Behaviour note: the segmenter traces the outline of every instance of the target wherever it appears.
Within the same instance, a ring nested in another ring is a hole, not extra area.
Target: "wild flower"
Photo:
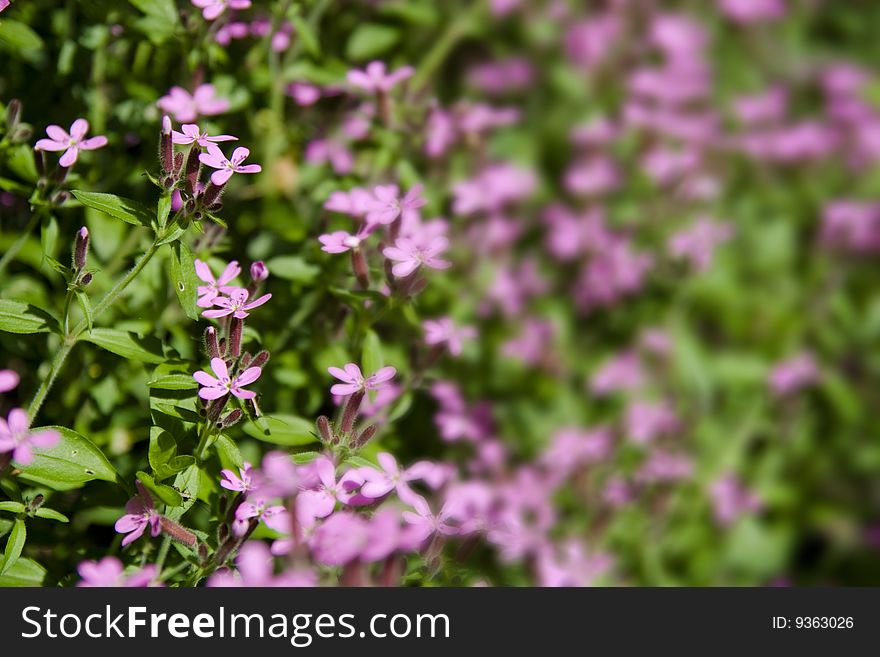
[[[472,326],[456,326],[452,319],[448,317],[444,317],[434,320],[425,320],[422,325],[425,335],[424,340],[427,345],[445,345],[453,356],[461,355],[464,343],[477,337],[477,330]]]
[[[140,569],[126,575],[121,561],[114,557],[108,556],[96,561],[83,561],[78,564],[77,570],[82,580],[77,583],[77,587],[121,587],[136,588],[156,585],[155,581],[158,574],[155,564],[149,564]]]
[[[231,159],[227,158],[215,144],[209,143],[207,147],[207,153],[200,153],[199,158],[200,162],[211,168],[218,169],[211,176],[211,182],[217,186],[222,186],[231,178],[234,173],[249,174],[259,173],[263,170],[259,164],[241,164],[250,154],[249,148],[239,147],[234,150]]]
[[[423,185],[416,185],[412,188],[401,198],[396,185],[380,185],[373,188],[373,198],[368,206],[366,217],[367,224],[390,224],[402,216],[404,221],[415,213],[417,217],[417,210],[428,202],[421,196]]]
[[[210,308],[214,305],[214,301],[224,295],[229,294],[239,288],[228,284],[241,273],[241,269],[237,261],[231,261],[224,269],[220,276],[215,278],[208,264],[196,258],[195,263],[195,269],[197,277],[208,285],[198,286],[198,295],[197,306],[204,308]]]
[[[229,101],[217,95],[216,88],[211,84],[200,84],[192,94],[181,87],[175,86],[170,89],[167,95],[161,97],[157,103],[158,107],[164,112],[171,115],[180,123],[192,123],[200,116],[212,116],[225,113],[229,108]]]
[[[391,73],[388,73],[385,63],[380,61],[373,61],[368,64],[364,70],[351,69],[347,74],[346,79],[352,86],[371,93],[387,93],[395,86],[413,75],[415,71],[411,66],[405,66]]]
[[[89,122],[85,119],[81,118],[74,121],[70,128],[69,134],[58,125],[48,125],[46,131],[49,137],[38,140],[35,146],[36,151],[64,151],[59,160],[59,165],[68,168],[73,166],[78,158],[80,151],[87,151],[99,149],[107,145],[108,139],[104,136],[84,138],[89,129]]]
[[[397,371],[394,367],[385,366],[365,378],[359,367],[353,363],[348,363],[341,368],[329,366],[328,371],[333,377],[343,382],[335,384],[331,387],[330,392],[335,395],[350,395],[362,391],[376,391],[382,389],[396,375]]]
[[[234,10],[242,10],[251,7],[251,0],[190,0],[195,7],[202,9],[202,15],[206,20],[213,21],[223,14],[227,9]]]
[[[8,392],[16,388],[19,383],[20,379],[19,375],[15,371],[6,369],[7,370],[0,370],[0,393]]]
[[[139,480],[136,484],[138,493],[127,502],[125,509],[126,513],[115,522],[115,529],[117,533],[126,534],[121,543],[124,547],[141,537],[149,526],[151,535],[155,537],[159,535],[161,531],[160,516],[155,509],[151,495]]]
[[[238,140],[238,138],[230,135],[217,135],[211,136],[207,132],[202,132],[197,124],[185,124],[181,126],[181,131],[172,131],[172,140],[174,144],[185,145],[196,144],[203,148],[207,148],[212,143]]]
[[[246,461],[239,470],[239,475],[236,475],[232,470],[226,469],[221,470],[221,475],[220,486],[228,490],[239,492],[248,492],[254,490],[256,486],[254,481],[252,465]]]
[[[55,446],[61,440],[61,435],[53,429],[31,431],[27,413],[21,408],[13,408],[9,413],[6,420],[0,417],[0,453],[9,453],[15,461],[26,466],[34,461],[34,448],[49,449]]]
[[[231,394],[240,399],[247,400],[255,398],[257,393],[242,388],[254,382],[262,375],[262,369],[258,367],[250,367],[234,377],[230,377],[227,365],[221,358],[211,358],[211,367],[215,377],[205,371],[198,371],[192,377],[202,386],[197,395],[206,400],[213,400]]]
[[[384,248],[383,254],[395,263],[392,267],[392,273],[397,277],[402,278],[410,275],[422,266],[432,269],[442,270],[451,267],[452,263],[439,257],[449,246],[449,240],[445,237],[440,236],[432,239],[426,244],[421,244],[410,237],[399,237],[393,246]]]
[[[229,297],[218,296],[213,299],[214,309],[203,311],[203,316],[209,318],[218,318],[230,315],[239,319],[244,319],[249,316],[249,311],[262,305],[269,301],[273,295],[265,294],[249,302],[248,301],[250,294],[248,290],[244,288],[234,288],[228,292]]]

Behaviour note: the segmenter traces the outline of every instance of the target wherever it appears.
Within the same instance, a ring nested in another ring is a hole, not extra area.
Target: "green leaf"
[[[143,485],[162,502],[169,506],[175,507],[179,506],[183,503],[183,499],[179,492],[172,487],[167,485],[155,482],[152,476],[147,473],[139,470],[136,475]]]
[[[304,465],[312,462],[321,456],[320,452],[312,451],[307,451],[303,452],[297,453],[292,456],[295,463],[299,465]],[[372,466],[374,464],[369,464]]]
[[[318,441],[314,433],[314,423],[298,416],[278,414],[272,417],[266,416],[258,418],[256,422],[249,422],[244,425],[244,432],[254,438],[277,445],[292,446],[303,445]]]
[[[365,375],[368,376],[380,369],[384,364],[382,346],[377,334],[372,330],[367,330],[363,341],[362,360],[362,365]]]
[[[160,45],[173,35],[179,23],[178,11],[174,0],[129,0],[130,3],[142,11],[146,15],[135,22],[137,26],[155,45]]]
[[[59,231],[58,223],[55,217],[51,216],[47,222],[42,225],[41,232],[41,243],[44,257],[51,258],[55,257]]]
[[[309,23],[298,14],[290,18],[296,33],[306,51],[313,57],[320,57],[321,51],[318,36]]]
[[[47,426],[34,429],[32,431],[54,430],[60,433],[62,439],[54,447],[46,449],[34,447],[34,459],[29,465],[18,465],[21,471],[19,476],[24,479],[45,485],[56,490],[66,490],[79,487],[88,482],[97,479],[113,482],[117,480],[118,474],[101,450],[87,438],[72,430],[61,426]]]
[[[30,304],[12,300],[0,299],[0,331],[21,334],[28,334],[50,332],[60,332],[58,321],[46,311]]]
[[[244,465],[244,460],[238,447],[234,441],[228,436],[224,434],[220,434],[219,438],[214,442],[214,447],[221,461],[225,465],[229,465],[240,468]]]
[[[159,228],[164,228],[167,222],[167,220],[170,214],[172,201],[172,193],[166,190],[159,198],[157,209],[157,220]]]
[[[152,212],[144,205],[136,201],[111,194],[72,190],[73,194],[79,202],[88,207],[92,208],[130,224],[151,227],[154,217]]]
[[[39,35],[27,25],[21,22],[12,20],[0,20],[0,48],[8,51],[14,54],[26,55],[31,51],[36,51],[43,48],[43,42]]]
[[[181,492],[182,504],[172,509],[166,511],[166,515],[173,520],[178,521],[193,505],[196,501],[199,495],[202,473],[197,465],[192,465],[176,476],[174,483],[174,488]],[[204,542],[205,537],[200,536]]]
[[[87,293],[82,289],[76,289],[75,293],[77,300],[87,322],[88,330],[93,331],[93,321],[91,304]]]
[[[196,461],[193,456],[178,456],[177,440],[172,433],[159,426],[152,426],[150,433],[150,443],[148,451],[148,458],[150,465],[154,472],[154,480],[161,481],[168,478],[186,469]]]
[[[195,266],[193,254],[187,245],[180,241],[176,241],[170,244],[171,251],[170,266],[170,277],[182,308],[187,317],[195,321],[199,321],[199,313],[196,305],[197,299],[197,289],[200,284],[195,272]]]
[[[9,501],[2,501],[0,504],[0,511],[4,511],[12,513],[21,513],[25,511],[25,506],[19,502]]]
[[[197,423],[202,420],[198,413],[193,410],[169,404],[161,403],[156,403],[153,408],[164,415],[182,420],[186,422]]]
[[[6,574],[0,577],[0,587],[37,587],[43,584],[46,574],[46,570],[39,564],[31,559],[23,558],[18,559],[14,564],[7,569],[5,569],[5,558],[0,554],[0,570],[5,570]]]
[[[320,268],[314,265],[309,264],[302,257],[296,256],[279,256],[269,260],[266,264],[272,276],[304,284],[308,284],[316,279],[320,272]]]
[[[53,509],[44,507],[40,507],[35,512],[35,516],[46,519],[50,519],[65,523],[69,523],[69,518],[63,514]]]
[[[175,226],[160,239],[156,242],[157,246],[160,246],[171,243],[177,240],[185,234],[187,229],[180,226]]]
[[[346,46],[346,56],[350,59],[362,61],[372,58],[387,51],[397,43],[400,37],[399,29],[385,25],[372,23],[365,23],[357,27],[350,36]]]
[[[162,364],[165,360],[160,341],[152,336],[142,338],[131,332],[115,329],[97,328],[88,333],[82,334],[79,339],[93,343],[113,353],[126,358],[148,363]]]
[[[152,379],[147,384],[151,388],[170,390],[180,390],[195,389],[199,385],[191,375],[185,374],[169,374]]]
[[[0,578],[13,567],[20,556],[25,543],[27,534],[24,520],[21,518],[16,518],[13,528],[8,538],[4,553],[4,561],[0,569]]]

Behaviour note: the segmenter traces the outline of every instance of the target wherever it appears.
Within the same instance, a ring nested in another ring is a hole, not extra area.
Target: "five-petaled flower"
[[[235,377],[231,378],[225,361],[216,357],[211,359],[211,368],[217,378],[202,370],[195,373],[193,377],[202,387],[198,394],[202,399],[211,400],[220,398],[230,393],[240,399],[246,400],[256,398],[256,393],[241,388],[256,381],[260,376],[263,370],[259,367],[249,367]]]
[[[203,10],[202,14],[205,19],[210,21],[214,20],[224,13],[227,8],[234,10],[242,10],[251,7],[251,0],[191,0],[193,5]]]
[[[207,131],[202,132],[197,124],[183,124],[180,132],[176,131],[172,131],[172,140],[174,144],[185,145],[196,143],[203,148],[207,148],[211,142],[235,141],[239,138],[229,135],[217,135],[213,136],[209,135]]]
[[[435,320],[425,320],[422,325],[425,332],[425,343],[429,345],[439,345],[446,344],[450,354],[457,356],[463,352],[463,342],[476,337],[476,329],[471,326],[465,326],[457,327],[449,316]]]
[[[417,495],[409,486],[409,481],[424,480],[433,488],[441,484],[446,475],[444,469],[428,461],[420,461],[405,469],[401,469],[393,454],[382,452],[376,455],[382,470],[367,467],[361,468],[360,472],[366,481],[360,489],[361,494],[367,498],[376,499],[380,498],[395,490],[402,501],[413,504]]]
[[[285,529],[280,521],[284,516],[285,508],[280,505],[271,505],[266,499],[258,499],[253,502],[243,502],[237,507],[233,524],[233,531],[237,536],[241,536],[246,533],[249,520],[253,518],[264,522],[273,529],[277,527],[280,530]]]
[[[369,235],[369,231],[365,228],[360,230],[357,234],[353,235],[345,231],[337,231],[319,236],[318,240],[322,245],[321,250],[332,254],[336,254],[359,248],[362,241]]]
[[[203,261],[195,259],[195,270],[198,277],[208,285],[199,286],[197,290],[199,297],[197,303],[198,307],[209,308],[213,306],[215,300],[222,294],[228,294],[239,288],[227,284],[240,274],[241,269],[237,261],[230,262],[219,277],[215,279],[210,267]]]
[[[34,459],[33,447],[45,449],[51,448],[60,441],[60,435],[57,431],[49,429],[34,432],[30,431],[27,413],[23,409],[15,408],[10,411],[6,420],[0,419],[0,453],[11,453],[14,460],[23,465],[30,464]]]
[[[316,519],[325,517],[332,513],[337,501],[347,505],[353,499],[365,481],[358,469],[347,470],[337,481],[336,468],[332,461],[324,455],[314,461],[313,466],[320,483],[319,488],[301,491],[296,500],[296,511],[299,522],[306,526],[311,526]]]
[[[150,586],[155,580],[158,571],[154,564],[150,564],[141,569],[126,576],[122,562],[115,557],[107,556],[98,561],[83,561],[77,566],[77,570],[82,579],[77,583],[77,587],[125,587],[129,588]]]
[[[141,482],[137,480],[136,485],[139,492],[128,501],[125,508],[126,513],[115,522],[115,531],[126,534],[121,543],[123,547],[141,537],[149,525],[153,537],[158,536],[161,531],[160,516],[156,510],[151,496]]]
[[[220,485],[228,490],[243,492],[253,491],[255,487],[251,463],[245,462],[239,470],[240,476],[237,476],[232,470],[226,469],[221,470],[222,480],[221,478]]]
[[[97,136],[84,139],[90,125],[86,119],[81,118],[74,121],[70,128],[70,134],[57,125],[48,125],[46,131],[49,137],[38,140],[35,146],[36,151],[65,151],[59,160],[59,165],[66,168],[72,166],[77,160],[80,151],[97,149],[107,145],[108,141],[105,136]]]
[[[422,265],[434,269],[445,269],[451,266],[450,262],[436,257],[448,248],[449,242],[447,238],[442,236],[436,236],[425,244],[408,237],[399,237],[394,246],[385,248],[382,253],[388,258],[397,262],[391,269],[394,276],[402,278],[410,275]]]
[[[247,289],[241,288],[234,288],[229,293],[229,297],[224,297],[218,296],[213,299],[213,303],[217,308],[204,311],[203,316],[209,318],[218,318],[232,314],[235,318],[243,319],[249,316],[248,311],[260,306],[266,303],[271,298],[272,294],[266,294],[248,303],[249,293]]]
[[[173,86],[167,95],[160,98],[157,105],[163,112],[173,115],[176,120],[182,123],[190,123],[194,121],[200,116],[211,116],[225,113],[229,108],[229,101],[224,98],[218,97],[215,87],[211,84],[202,84],[197,87],[192,95],[180,86]]]
[[[370,204],[366,216],[366,221],[370,224],[390,224],[403,215],[404,220],[419,208],[424,206],[427,202],[421,195],[423,185],[416,185],[402,198],[398,198],[398,189],[396,185],[379,185],[372,190],[374,198]]]
[[[388,366],[383,367],[368,377],[364,377],[359,367],[353,363],[347,363],[343,368],[329,367],[327,372],[344,383],[333,384],[330,391],[334,395],[346,396],[361,391],[379,390],[396,375],[396,368]]]
[[[355,69],[351,70],[347,73],[347,79],[350,84],[371,93],[386,93],[396,85],[414,74],[414,69],[410,66],[405,66],[391,73],[387,72],[385,63],[381,61],[374,61],[369,63],[363,71]]]
[[[221,186],[225,184],[234,173],[242,173],[247,174],[258,173],[262,170],[260,165],[256,164],[243,165],[242,162],[251,154],[247,147],[239,147],[234,150],[231,159],[227,158],[215,144],[209,143],[207,147],[207,153],[201,153],[198,158],[204,165],[217,169],[211,176],[211,181],[214,185]]]

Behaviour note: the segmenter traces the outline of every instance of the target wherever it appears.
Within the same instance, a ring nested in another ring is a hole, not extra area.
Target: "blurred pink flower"
[[[13,390],[19,384],[20,378],[18,374],[12,370],[0,370],[0,393],[4,393]]]
[[[356,187],[348,191],[335,191],[330,194],[324,205],[325,209],[336,212],[350,215],[354,217],[359,217],[366,214],[374,201],[373,196],[367,190]]]
[[[361,89],[370,93],[387,93],[396,85],[412,76],[415,71],[411,66],[405,66],[389,74],[383,61],[374,61],[369,63],[363,71],[355,69],[350,70],[347,74],[347,81],[353,86]]]
[[[565,541],[560,545],[546,544],[537,552],[536,565],[536,573],[539,587],[582,587],[591,586],[596,578],[603,574],[611,567],[613,560],[610,555],[602,553],[590,554],[583,544],[576,540],[570,539]]]
[[[210,577],[207,583],[207,587],[313,587],[318,583],[315,573],[305,570],[290,570],[276,576],[273,567],[273,557],[268,548],[264,543],[257,541],[248,541],[240,549],[236,559],[237,573],[227,570],[222,570],[215,573]]]
[[[742,515],[758,511],[762,505],[758,497],[744,488],[739,480],[733,475],[728,473],[715,480],[711,485],[709,490],[715,518],[720,525],[726,526],[731,524]]]
[[[332,167],[334,172],[338,174],[346,174],[351,172],[354,166],[354,157],[349,149],[343,143],[328,139],[318,139],[308,143],[305,152],[305,158],[308,163],[317,165],[329,162]]]
[[[857,253],[875,253],[880,251],[880,203],[845,200],[834,200],[826,205],[823,210],[821,236],[822,242],[827,246]]]
[[[742,24],[751,24],[778,20],[784,16],[786,8],[783,0],[719,0],[719,6],[723,14],[733,21]]]
[[[674,454],[659,450],[652,453],[636,475],[638,480],[647,483],[673,482],[682,480],[690,477],[694,469],[693,462],[690,457],[680,454]]]
[[[202,15],[206,20],[213,21],[225,12],[227,8],[233,10],[240,10],[249,8],[251,5],[251,0],[190,0],[195,7],[202,9]]]
[[[369,235],[369,231],[363,227],[355,236],[345,231],[337,231],[319,236],[318,239],[322,245],[321,250],[332,254],[337,254],[359,248],[363,240]]]
[[[271,528],[284,527],[281,516],[285,513],[285,508],[280,505],[274,505],[264,498],[253,497],[239,504],[235,512],[235,519],[232,524],[233,533],[237,536],[243,536],[247,531],[249,521],[255,518]]]
[[[424,342],[429,345],[446,345],[451,355],[458,356],[462,354],[464,342],[476,338],[477,334],[476,329],[471,326],[456,326],[452,319],[448,317],[444,317],[434,320],[425,320],[422,325],[425,333]]]
[[[157,105],[163,112],[173,115],[178,122],[185,123],[192,123],[200,116],[211,116],[225,113],[229,108],[229,101],[224,98],[218,97],[215,87],[211,84],[203,84],[198,86],[192,95],[181,87],[177,86],[172,87],[167,95],[159,99]]]
[[[6,421],[0,417],[0,453],[11,453],[12,459],[24,466],[34,462],[34,448],[47,449],[54,447],[61,439],[61,435],[53,429],[31,431],[27,412],[20,408],[14,408],[9,411]]]
[[[791,394],[818,381],[819,371],[814,359],[810,353],[801,353],[785,361],[778,363],[772,370],[768,379],[769,384],[774,393],[779,396]]]
[[[300,82],[293,82],[287,86],[287,95],[291,97],[300,106],[304,107],[314,105],[321,97],[321,91],[319,87],[310,83]]]
[[[310,550],[318,563],[331,566],[341,566],[355,559],[368,547],[370,535],[368,524],[360,515],[347,511],[338,511],[325,520],[316,528],[309,541]]]
[[[657,402],[635,401],[628,405],[626,415],[626,434],[633,441],[640,444],[645,444],[651,442],[657,437],[675,432],[679,429],[679,420],[668,402],[662,401]]]
[[[154,581],[158,574],[156,566],[152,564],[147,565],[140,569],[133,572],[126,576],[122,562],[115,557],[107,556],[98,561],[81,561],[76,568],[82,580],[77,583],[77,587],[144,587],[155,585]]]
[[[240,399],[245,400],[256,398],[256,393],[242,389],[243,387],[252,383],[260,378],[262,371],[261,367],[251,367],[246,369],[234,378],[230,378],[226,362],[219,358],[211,358],[211,368],[217,378],[204,371],[198,371],[192,377],[202,386],[198,393],[199,397],[206,400],[212,400],[220,398],[230,393]]]
[[[627,351],[615,356],[608,360],[595,372],[590,381],[590,387],[593,393],[600,396],[619,391],[633,391],[643,386],[646,381],[646,375],[642,367],[641,361],[635,353]]]
[[[712,263],[715,247],[719,244],[730,239],[733,233],[731,226],[726,223],[719,223],[705,217],[701,217],[690,226],[674,234],[668,241],[668,248],[671,256],[688,260],[692,268],[699,273],[708,270]]]
[[[427,202],[421,195],[424,186],[419,184],[414,186],[400,199],[397,185],[380,185],[373,188],[373,199],[367,208],[366,221],[371,224],[392,224],[399,216],[406,220],[408,214],[417,213],[418,208],[423,207]]]
[[[404,511],[402,515],[404,520],[410,527],[413,533],[412,540],[420,543],[435,535],[451,536],[459,533],[457,528],[447,522],[452,519],[448,509],[445,505],[438,514],[434,514],[426,500],[422,496],[415,495],[407,501],[415,511]]]
[[[428,244],[423,245],[408,237],[399,237],[393,246],[384,248],[383,253],[388,259],[396,262],[392,268],[392,273],[397,277],[402,278],[410,275],[422,266],[433,269],[441,270],[451,267],[452,263],[437,257],[449,247],[449,240],[445,237],[434,237]]]
[[[59,166],[69,168],[76,162],[80,151],[94,150],[106,146],[108,141],[106,136],[97,136],[86,139],[85,136],[89,128],[88,120],[80,118],[74,121],[70,128],[69,134],[58,125],[50,125],[45,129],[49,137],[36,141],[35,150],[40,151],[64,151],[59,160]]]
[[[411,481],[424,481],[432,488],[438,488],[446,478],[446,472],[444,468],[428,461],[422,461],[415,463],[407,468],[401,469],[397,461],[391,453],[381,452],[376,457],[382,470],[364,467],[360,469],[360,474],[364,477],[365,481],[360,491],[362,495],[372,499],[379,499],[394,490],[402,501],[410,504],[415,494],[409,486]]]

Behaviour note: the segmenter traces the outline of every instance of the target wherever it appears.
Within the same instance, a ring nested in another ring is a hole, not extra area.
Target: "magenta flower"
[[[16,388],[20,380],[19,374],[12,370],[0,370],[0,393],[4,393]]]
[[[125,576],[122,562],[115,557],[107,556],[98,561],[81,561],[77,567],[77,571],[82,579],[77,583],[77,587],[118,587],[137,588],[151,586],[158,573],[155,565],[151,564],[126,576]]]
[[[320,88],[312,84],[303,82],[294,82],[287,86],[286,94],[295,100],[297,104],[303,107],[311,106],[321,98],[322,93]]]
[[[247,492],[255,489],[255,484],[253,478],[252,467],[250,463],[245,462],[239,470],[240,476],[237,476],[232,470],[226,469],[221,470],[222,478],[220,482],[221,486],[229,490],[241,492]]]
[[[396,491],[399,498],[405,502],[412,503],[414,497],[418,497],[409,486],[409,482],[419,480],[424,481],[433,488],[438,488],[446,478],[446,470],[442,467],[427,461],[420,461],[405,469],[401,469],[393,454],[382,452],[377,455],[377,459],[382,469],[378,470],[366,467],[359,469],[365,480],[360,490],[361,494],[367,498],[376,499],[383,497],[392,491]]]
[[[230,378],[226,362],[219,358],[211,358],[211,367],[217,378],[215,378],[205,371],[197,371],[192,377],[202,386],[198,394],[202,399],[211,400],[217,399],[230,393],[241,399],[246,400],[256,398],[256,393],[242,389],[242,387],[250,384],[259,379],[262,371],[260,367],[251,367],[246,369],[234,378]]]
[[[211,181],[214,185],[221,186],[225,184],[234,173],[242,173],[247,174],[258,173],[262,170],[260,165],[254,164],[242,165],[243,161],[249,156],[250,150],[244,147],[238,147],[233,151],[232,160],[228,159],[216,145],[209,143],[207,147],[207,153],[200,153],[199,160],[205,165],[219,170],[211,174]]]
[[[397,277],[407,277],[422,266],[434,269],[445,269],[451,266],[451,262],[436,257],[449,247],[449,240],[441,235],[433,238],[425,245],[419,243],[411,238],[405,237],[398,238],[394,246],[385,248],[382,254],[397,263],[392,268],[392,273]]]
[[[203,148],[207,148],[211,142],[221,142],[238,140],[238,138],[230,135],[221,135],[211,136],[206,132],[202,133],[197,124],[183,124],[180,132],[176,131],[172,131],[172,140],[174,144],[185,145],[196,143]]]
[[[197,303],[198,307],[207,308],[212,307],[216,299],[222,294],[228,294],[240,288],[228,284],[241,273],[241,269],[237,261],[231,261],[226,267],[220,277],[215,279],[210,267],[203,261],[195,259],[195,270],[198,278],[208,284],[203,286],[199,286],[197,290],[199,297]]]
[[[370,536],[367,522],[359,516],[351,512],[341,511],[335,513],[318,527],[310,538],[309,546],[316,561],[324,565],[337,566],[343,565],[358,557],[363,550],[368,546]]]
[[[459,534],[459,529],[446,522],[452,518],[446,506],[436,516],[431,510],[427,502],[423,497],[416,495],[407,502],[413,506],[415,512],[405,510],[402,514],[404,520],[410,527],[412,534],[411,538],[414,542],[419,543],[434,535],[443,535],[447,536]]]
[[[387,366],[380,369],[368,377],[364,377],[359,367],[353,363],[347,363],[343,368],[329,367],[327,372],[344,383],[333,385],[330,390],[331,394],[345,396],[360,391],[379,390],[396,375],[396,368]]]
[[[743,487],[738,478],[728,472],[715,480],[711,485],[709,490],[715,518],[720,525],[727,526],[731,524],[741,516],[758,511],[762,505],[760,498]]]
[[[70,128],[69,134],[58,125],[49,125],[46,129],[49,139],[39,139],[34,147],[36,151],[65,151],[59,161],[61,167],[71,167],[77,160],[80,150],[94,150],[104,147],[109,142],[105,136],[96,136],[85,140],[86,134],[90,126],[86,119],[81,118],[74,121]]]
[[[126,546],[142,536],[148,525],[151,530],[151,536],[158,536],[161,531],[160,516],[155,510],[153,501],[149,493],[140,481],[136,481],[138,493],[128,501],[125,508],[126,513],[115,522],[115,530],[119,533],[127,534],[122,541],[122,547]]]
[[[202,313],[204,317],[211,318],[217,318],[226,316],[231,314],[236,318],[243,319],[249,316],[249,311],[266,303],[273,296],[270,294],[266,294],[248,303],[249,293],[247,289],[241,288],[233,288],[228,297],[216,297],[213,301],[214,306],[218,307],[217,309],[207,310]]]
[[[224,13],[226,9],[237,10],[248,9],[251,5],[251,0],[191,0],[193,5],[201,9],[203,17],[207,20],[212,21]]]
[[[366,221],[371,224],[390,224],[403,215],[411,215],[419,208],[424,206],[427,202],[421,195],[423,185],[415,185],[402,199],[398,197],[398,189],[396,185],[379,185],[372,190],[374,198],[369,207],[366,216]],[[404,221],[409,217],[404,216]]]
[[[233,532],[238,536],[244,535],[247,530],[248,521],[253,518],[262,521],[272,528],[276,528],[283,529],[284,522],[277,522],[284,519],[285,508],[280,505],[272,505],[265,499],[257,499],[253,502],[247,501],[243,502],[237,507],[233,524]]]
[[[273,557],[266,545],[258,541],[249,541],[242,546],[236,559],[237,573],[226,570],[221,570],[212,575],[207,582],[207,587],[311,587],[316,585],[316,578],[313,572],[305,570],[288,571],[278,576],[274,575],[273,568]]]
[[[331,233],[319,236],[318,240],[322,245],[321,250],[333,254],[337,254],[358,248],[363,240],[371,234],[366,227],[360,230],[355,236],[345,231],[335,231]]]
[[[348,82],[352,85],[370,93],[387,93],[396,85],[412,76],[415,71],[411,66],[405,66],[389,74],[383,61],[374,61],[369,63],[363,71],[355,69],[349,71],[346,75]]]
[[[250,274],[253,281],[258,282],[264,281],[268,278],[270,273],[268,268],[264,262],[260,260],[252,263],[250,269]]]
[[[215,87],[211,84],[203,84],[198,86],[193,94],[178,86],[172,87],[167,95],[159,99],[157,105],[163,112],[173,115],[176,120],[182,123],[191,123],[200,116],[211,116],[224,113],[230,108],[228,99],[218,97]]]
[[[367,213],[375,199],[367,190],[356,187],[347,192],[343,191],[336,191],[331,193],[324,205],[324,208],[331,211],[349,215],[355,217],[360,217]]]
[[[446,345],[450,353],[454,356],[460,355],[463,350],[463,343],[476,337],[477,333],[475,328],[471,326],[457,327],[449,316],[434,320],[425,320],[422,325],[425,332],[425,343],[429,345]]]
[[[0,0],[0,12],[4,11],[4,10],[10,6],[11,2],[11,0]]]
[[[27,465],[31,463],[34,457],[33,448],[49,449],[60,441],[61,437],[57,431],[51,429],[34,432],[30,431],[27,413],[23,409],[13,408],[9,413],[6,420],[0,419],[0,453],[12,453],[12,458],[17,462],[23,465]]]
[[[801,353],[774,366],[768,378],[768,382],[774,393],[778,396],[787,395],[817,382],[819,378],[819,370],[813,356],[809,353]]]

